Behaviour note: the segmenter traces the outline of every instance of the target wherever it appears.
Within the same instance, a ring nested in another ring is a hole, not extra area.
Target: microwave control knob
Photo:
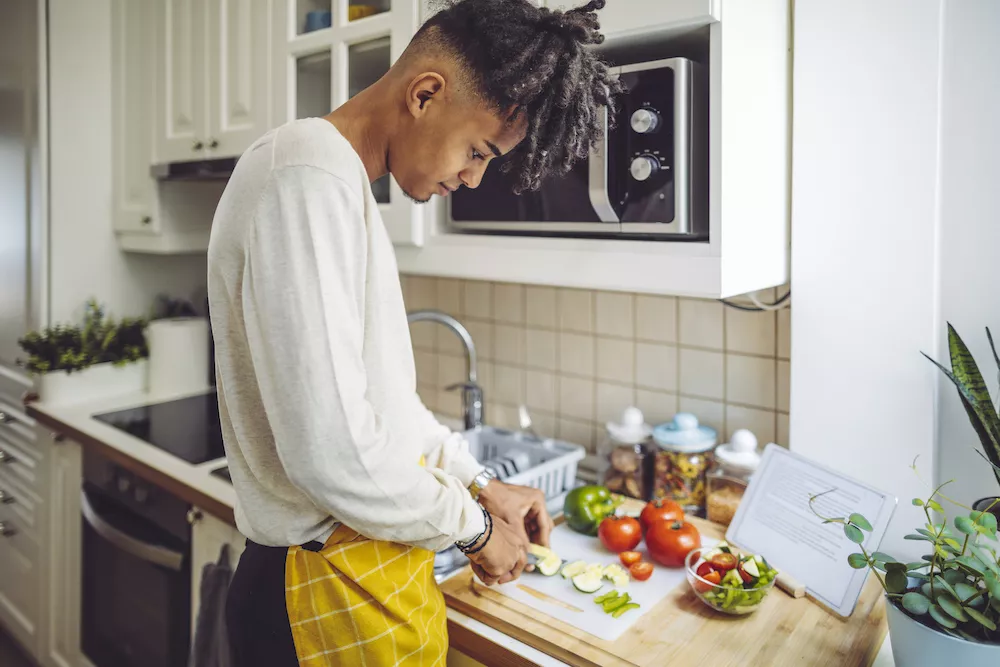
[[[646,108],[640,108],[631,114],[630,123],[631,127],[636,133],[643,134],[647,134],[653,132],[659,124],[659,117],[656,112]]]
[[[653,156],[649,155],[640,155],[632,160],[630,167],[630,173],[635,180],[641,182],[648,179],[660,169],[659,161]]]

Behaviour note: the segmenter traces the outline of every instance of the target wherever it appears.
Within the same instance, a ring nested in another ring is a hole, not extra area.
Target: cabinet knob
[[[8,413],[0,411],[0,425],[4,425],[12,423],[18,420],[12,415]]]
[[[187,520],[189,524],[193,525],[198,522],[203,518],[202,511],[192,508],[187,513]]]
[[[192,148],[194,151],[198,151],[203,150],[204,146],[203,142],[199,141],[195,141],[193,144]]]
[[[15,457],[14,457],[9,453],[3,450],[0,450],[0,464],[7,464],[11,463],[15,461]]]
[[[6,522],[0,521],[0,536],[7,537],[13,536],[17,533],[16,529],[15,529]]]
[[[6,492],[0,489],[0,504],[9,504],[14,502],[14,497],[10,495]]]
[[[209,148],[213,149],[218,148],[219,144],[219,140],[213,138],[209,140],[209,145],[208,143]]]
[[[142,224],[147,225],[151,224],[152,220],[152,217],[147,215],[148,216],[143,216],[141,220]]]

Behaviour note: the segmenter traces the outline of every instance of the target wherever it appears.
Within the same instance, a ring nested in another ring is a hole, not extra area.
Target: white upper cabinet
[[[207,58],[206,30],[207,6],[216,6],[215,2],[206,3],[201,0],[157,0],[156,28],[157,36],[155,47],[157,58],[156,78],[162,112],[157,129],[155,154],[157,161],[168,162],[202,159],[205,154],[207,128],[208,89],[205,75]]]
[[[599,13],[602,32],[608,40],[632,36],[640,36],[653,32],[675,30],[693,26],[703,25],[721,18],[720,8],[721,0],[610,0]],[[585,4],[585,0],[569,2],[565,0],[545,0],[544,5],[554,9],[570,9]]]
[[[264,11],[268,2],[264,0],[209,0],[207,25],[208,101],[207,129],[205,135],[205,151],[207,156],[238,156],[269,128],[269,55],[267,47],[270,24],[269,11]]]

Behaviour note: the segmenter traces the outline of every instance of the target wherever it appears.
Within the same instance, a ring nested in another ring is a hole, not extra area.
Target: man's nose
[[[470,168],[462,171],[459,176],[463,184],[470,189],[476,189],[481,182],[486,168],[485,163],[482,167],[476,168]]]

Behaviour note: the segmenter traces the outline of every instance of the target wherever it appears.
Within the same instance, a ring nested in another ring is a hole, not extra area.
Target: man
[[[447,646],[444,600],[433,579],[433,553],[457,543],[485,584],[512,581],[524,570],[528,541],[546,544],[552,524],[539,491],[489,481],[460,436],[439,425],[416,395],[413,357],[394,255],[369,184],[389,172],[408,196],[421,202],[464,186],[476,188],[489,162],[509,153],[519,189],[535,188],[549,174],[566,172],[599,136],[599,106],[608,105],[620,85],[585,45],[601,41],[596,13],[604,0],[565,13],[539,9],[526,0],[462,0],[429,19],[385,77],[325,117],[292,122],[263,136],[241,157],[217,209],[209,251],[209,293],[216,352],[218,396],[227,455],[237,497],[236,522],[248,541],[228,594],[227,619],[237,666],[444,664]]]

